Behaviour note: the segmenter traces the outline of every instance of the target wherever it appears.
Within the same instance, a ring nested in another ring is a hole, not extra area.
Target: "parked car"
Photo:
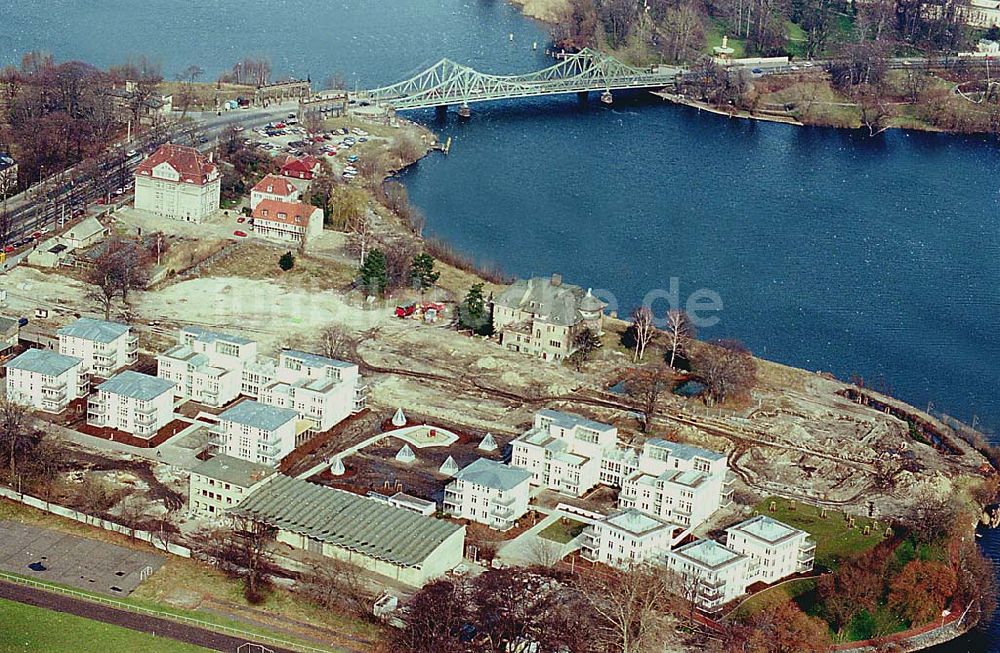
[[[6,253],[11,253],[15,251],[16,247],[13,245],[8,245],[4,247],[3,251]]]
[[[247,218],[240,216],[242,217],[238,217],[236,221],[239,223],[244,223],[246,219]]]
[[[126,156],[130,158],[131,158],[137,155],[138,153],[135,149],[131,149],[126,152]]]
[[[233,232],[235,236],[240,237],[246,237],[247,233],[243,231],[239,230],[237,230]]]

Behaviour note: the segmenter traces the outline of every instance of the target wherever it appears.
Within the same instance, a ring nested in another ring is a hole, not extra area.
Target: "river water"
[[[431,111],[413,116],[455,141],[450,155],[432,155],[401,175],[415,203],[428,214],[428,233],[443,237],[481,261],[497,262],[514,275],[562,273],[567,280],[601,290],[624,315],[653,291],[670,291],[673,278],[681,302],[700,289],[715,292],[723,305],[716,324],[701,329],[703,338],[740,337],[759,355],[807,369],[828,370],[845,379],[853,372],[887,387],[904,400],[996,428],[1000,421],[1000,401],[996,394],[1000,365],[1000,270],[1000,156],[995,139],[891,131],[874,139],[850,132],[731,120],[666,104],[642,94],[618,94],[613,105],[582,104],[574,97],[474,107],[471,121],[437,120]],[[16,62],[27,49],[46,49],[61,59],[80,58],[105,67],[142,53],[160,62],[168,79],[192,63],[203,67],[209,80],[244,56],[268,56],[277,72],[323,81],[336,72],[363,88],[410,77],[445,56],[485,71],[514,74],[551,64],[544,56],[545,30],[499,0],[394,0],[390,3],[306,0],[191,1],[49,0],[43,3],[17,1],[0,8],[0,65]],[[947,651],[1000,650],[1000,620],[985,633],[948,644]],[[1000,534],[988,532],[981,541],[989,555],[1000,559]]]

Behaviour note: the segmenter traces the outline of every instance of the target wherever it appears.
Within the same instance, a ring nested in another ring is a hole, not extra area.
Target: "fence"
[[[248,642],[261,642],[305,653],[329,653],[333,649],[318,648],[244,630],[201,620],[171,612],[157,610],[129,603],[31,579],[0,571],[0,579],[12,583],[28,586],[90,602],[105,605],[121,610],[190,625],[199,628],[248,640]]]
[[[148,543],[160,550],[185,558],[191,558],[191,550],[187,547],[164,540],[160,535],[141,530],[134,530],[126,526],[87,514],[28,495],[22,494],[5,487],[0,487],[0,496],[38,509],[53,514],[107,530],[120,533]]]

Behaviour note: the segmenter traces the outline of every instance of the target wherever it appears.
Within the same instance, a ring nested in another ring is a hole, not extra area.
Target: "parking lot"
[[[358,155],[352,153],[352,149],[366,142],[385,139],[370,134],[365,130],[358,127],[349,127],[334,128],[319,134],[309,135],[306,129],[290,114],[286,121],[275,121],[264,127],[245,133],[245,140],[275,156],[282,154],[298,157],[311,154],[325,160],[348,181],[358,174],[355,165],[359,159]]]
[[[163,565],[163,557],[81,537],[10,521],[0,521],[0,569],[23,576],[72,586],[112,596],[124,597],[128,595],[146,578]]]

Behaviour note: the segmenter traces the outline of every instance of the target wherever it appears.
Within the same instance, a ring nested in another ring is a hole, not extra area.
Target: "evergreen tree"
[[[492,326],[486,303],[486,299],[483,290],[483,283],[477,283],[472,286],[468,292],[465,299],[459,308],[459,326],[469,329],[480,335],[489,335],[492,331]]]
[[[382,295],[385,291],[388,284],[387,261],[384,252],[378,249],[373,249],[366,256],[363,263],[359,269],[359,280],[362,286],[372,295]]]
[[[279,259],[278,264],[279,268],[284,271],[290,271],[294,266],[295,262],[295,258],[293,254],[289,251],[282,255]]]
[[[431,287],[435,284],[441,274],[434,270],[435,259],[430,255],[426,253],[421,253],[414,257],[411,264],[410,275],[413,286],[418,289],[423,290]]]

